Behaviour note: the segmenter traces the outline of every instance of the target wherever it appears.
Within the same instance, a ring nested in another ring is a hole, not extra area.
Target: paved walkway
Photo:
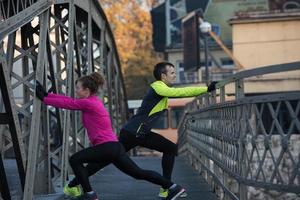
[[[124,174],[112,165],[110,165],[99,172],[90,179],[94,190],[98,193],[100,200],[149,200],[160,199],[157,197],[159,186],[144,181],[136,180]],[[178,199],[187,200],[214,200],[218,198],[213,194],[207,183],[190,165],[183,157],[177,157],[173,175],[173,178],[175,182],[180,184],[186,188],[189,197]],[[161,158],[157,157],[133,157],[134,161],[141,167],[145,169],[149,169],[157,171],[161,173]],[[62,194],[57,194],[55,195],[41,196],[34,199],[39,200],[50,200],[57,199],[62,200],[64,199]]]
[[[122,173],[117,169],[111,165],[96,175],[91,179],[93,186],[99,195],[100,199],[107,200],[120,200],[125,199],[136,200],[140,199],[147,200],[159,199],[157,196],[159,188],[160,187],[145,181],[138,181]],[[181,157],[176,160],[176,165],[174,169],[174,182],[181,184],[187,190],[188,196],[185,200],[210,200],[217,199],[215,195],[211,191],[205,180],[195,172],[188,162]],[[139,166],[145,169],[151,169],[160,172],[161,170],[160,158],[156,157],[135,157],[134,159]]]

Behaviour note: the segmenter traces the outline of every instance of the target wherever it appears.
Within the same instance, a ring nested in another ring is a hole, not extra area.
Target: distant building
[[[204,19],[212,24],[212,30],[220,37],[227,48],[232,49],[232,33],[230,25],[227,21],[231,18],[234,17],[237,12],[249,10],[267,10],[269,1],[265,0],[248,1],[242,0],[205,0],[199,1],[177,0],[166,0],[165,2],[155,8],[151,11],[153,26],[153,43],[156,51],[164,53],[165,59],[175,64],[177,73],[177,84],[194,83],[202,83],[205,81],[204,70],[205,66],[204,57],[204,51],[203,42],[193,45],[198,45],[199,59],[198,67],[193,71],[187,71],[183,61],[182,24],[182,19],[192,12],[199,10],[202,11]],[[208,43],[210,54],[208,62],[208,66],[210,70],[210,80],[219,80],[225,78],[234,72],[234,63],[226,54],[213,40],[209,40]]]
[[[190,71],[185,70],[183,59],[184,56],[182,39],[182,20],[192,13],[198,10],[202,11],[204,19],[212,24],[212,29],[220,38],[223,42],[233,53],[236,58],[248,69],[252,67],[257,67],[296,61],[300,60],[298,37],[299,33],[298,27],[299,27],[297,14],[300,7],[300,0],[224,0],[196,1],[201,2],[188,11],[187,6],[191,2],[186,0],[167,0],[151,11],[153,23],[153,43],[156,51],[164,53],[165,59],[175,64],[177,73],[177,84],[191,83],[204,84],[204,55],[203,40],[199,42],[199,59],[198,70]],[[211,39],[208,43],[210,55],[208,62],[210,80],[222,80],[236,71],[234,63],[222,49]],[[281,46],[277,50],[277,58],[271,62],[267,52],[276,49],[274,45],[269,49],[265,46],[257,43],[254,37],[277,38]],[[260,56],[259,61],[246,56],[251,52]],[[251,13],[262,13],[255,19],[246,17]],[[176,21],[171,21],[174,19],[174,10],[178,9]],[[278,30],[280,26],[284,26],[287,28]],[[288,43],[289,39],[295,41],[294,43]],[[196,51],[197,49],[191,47],[190,51]],[[264,55],[258,48],[263,49]],[[244,41],[244,44],[239,43],[240,40]],[[257,33],[259,24],[261,28]],[[291,86],[286,86],[285,91]],[[274,16],[269,14],[274,12]],[[159,17],[159,27],[157,21]],[[272,37],[267,36],[272,33]],[[267,16],[268,20],[263,18]],[[191,40],[194,41],[193,35]],[[284,54],[288,54],[283,58]],[[180,26],[178,25],[180,20]]]

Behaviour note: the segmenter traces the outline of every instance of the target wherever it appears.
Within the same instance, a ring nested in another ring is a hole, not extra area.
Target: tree
[[[140,99],[145,93],[150,82],[153,81],[152,71],[153,67],[161,58],[154,52],[152,45],[152,28],[149,8],[155,4],[158,0],[150,0],[146,1],[138,0],[133,1],[131,0],[100,0],[100,3],[105,12],[114,35],[122,67],[122,71],[124,78],[128,99]]]

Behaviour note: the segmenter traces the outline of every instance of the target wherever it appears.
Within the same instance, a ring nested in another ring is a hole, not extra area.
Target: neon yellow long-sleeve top
[[[175,98],[194,97],[202,94],[207,92],[207,87],[187,87],[177,88],[171,87],[166,84],[163,81],[159,80],[152,83],[147,93],[144,97],[141,106],[138,110],[137,114],[132,117],[122,128],[136,135],[137,130],[141,127],[141,124],[143,124],[144,132],[150,131],[154,124],[168,107],[168,97]]]

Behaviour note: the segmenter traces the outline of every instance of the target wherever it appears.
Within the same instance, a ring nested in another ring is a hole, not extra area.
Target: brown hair
[[[89,75],[84,76],[79,78],[76,82],[77,83],[78,81],[81,82],[83,88],[87,88],[92,92],[90,93],[94,94],[98,91],[99,87],[101,88],[104,84],[105,83],[105,79],[104,79],[103,75],[97,72],[94,72]]]

